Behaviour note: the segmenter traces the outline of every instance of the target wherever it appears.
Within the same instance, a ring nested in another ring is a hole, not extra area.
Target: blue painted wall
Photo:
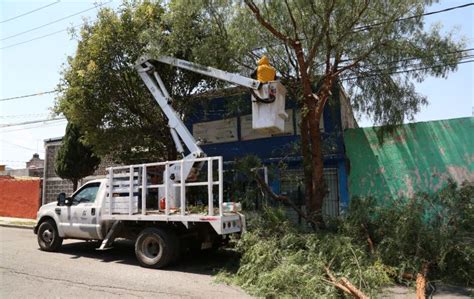
[[[186,124],[192,133],[192,124],[197,123],[237,117],[238,127],[238,141],[234,142],[207,144],[200,146],[208,156],[222,155],[225,161],[231,161],[249,155],[256,155],[266,164],[278,162],[282,157],[287,156],[290,168],[302,168],[302,159],[298,152],[288,156],[289,150],[295,143],[299,143],[300,136],[296,134],[296,117],[293,117],[293,134],[252,140],[241,140],[240,121],[240,116],[251,114],[251,102],[249,93],[238,96],[224,97],[197,101],[187,116]],[[324,164],[325,168],[338,168],[339,198],[342,211],[347,207],[349,199],[347,184],[346,160],[341,123],[341,118],[338,97],[326,104],[323,116],[324,125],[323,142],[323,150],[325,154]],[[292,109],[295,116],[298,108],[296,102],[287,98],[286,109]],[[270,182],[275,192],[279,192],[279,182]],[[332,92],[337,96],[340,92]]]

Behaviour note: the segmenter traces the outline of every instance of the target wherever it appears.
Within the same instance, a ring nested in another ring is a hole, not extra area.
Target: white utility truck
[[[55,251],[59,249],[64,239],[98,240],[101,244],[98,250],[108,250],[116,238],[125,238],[135,241],[135,252],[140,265],[146,267],[161,268],[177,260],[181,251],[185,248],[198,250],[219,246],[232,234],[241,233],[245,230],[245,217],[234,208],[238,205],[223,202],[223,160],[221,156],[207,157],[171,105],[172,101],[158,73],[160,65],[167,64],[252,89],[253,129],[280,133],[284,128],[286,90],[278,80],[263,83],[243,76],[169,57],[150,58],[145,56],[138,60],[135,68],[168,119],[170,132],[177,149],[183,158],[179,160],[113,167],[108,168],[106,178],[87,182],[69,197],[63,193],[59,194],[57,202],[44,205],[38,210],[37,223],[34,232],[37,236],[40,249],[47,251]]]

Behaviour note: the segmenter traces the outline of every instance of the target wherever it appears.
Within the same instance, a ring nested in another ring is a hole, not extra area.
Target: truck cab
[[[52,220],[57,227],[58,235],[61,238],[85,239],[87,240],[94,239],[99,240],[103,238],[101,227],[100,214],[100,209],[106,190],[105,183],[105,179],[100,179],[87,182],[83,185],[69,197],[66,197],[64,193],[58,195],[58,201],[44,205],[38,210],[37,217],[38,223],[34,230],[36,234],[43,221]]]

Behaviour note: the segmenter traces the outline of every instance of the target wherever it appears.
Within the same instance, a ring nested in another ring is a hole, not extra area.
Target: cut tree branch
[[[426,278],[428,271],[429,267],[429,263],[425,262],[422,266],[421,270],[418,274],[417,272],[416,281],[416,298],[418,299],[422,299],[426,298],[425,294],[426,290],[427,279]]]
[[[355,298],[362,299],[366,299],[370,298],[366,295],[360,290],[353,285],[347,278],[343,277],[339,280],[337,280],[333,273],[332,273],[328,267],[325,267],[326,274],[330,280],[330,283],[341,290]]]

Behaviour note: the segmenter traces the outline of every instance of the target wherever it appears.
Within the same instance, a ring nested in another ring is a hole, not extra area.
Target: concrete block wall
[[[61,179],[55,172],[55,159],[61,145],[61,139],[56,139],[54,140],[45,141],[45,162],[43,192],[43,204],[56,201],[59,193],[63,192],[69,195],[74,192],[72,183],[68,180]],[[116,166],[117,164],[112,162],[110,158],[103,159],[94,174],[81,180],[78,185],[80,186],[90,180],[105,177],[107,167]]]

